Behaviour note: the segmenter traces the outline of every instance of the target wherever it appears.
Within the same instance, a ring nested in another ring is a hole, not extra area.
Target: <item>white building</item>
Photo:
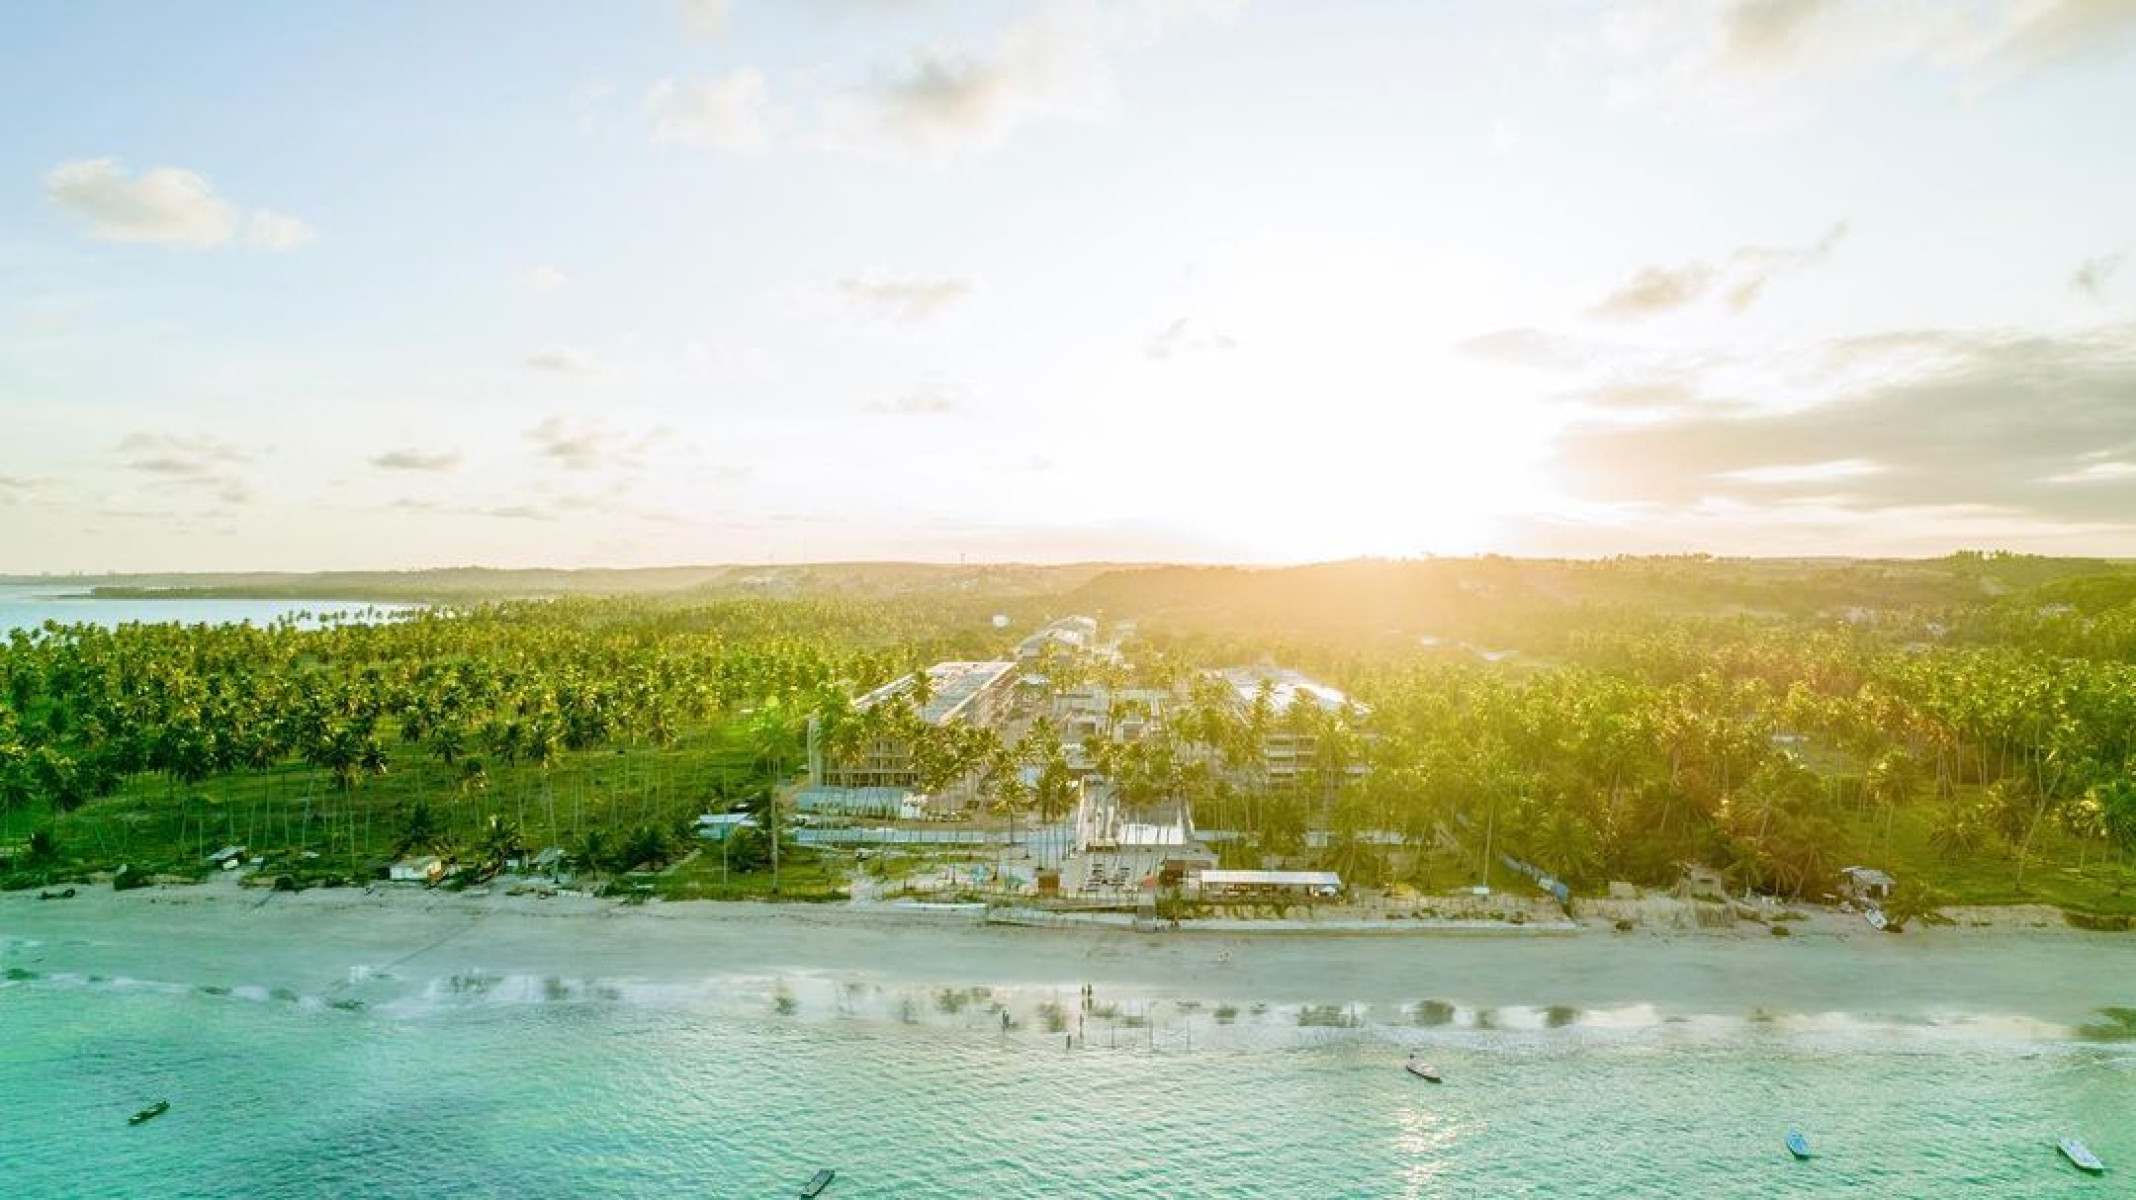
[[[1210,673],[1224,685],[1235,712],[1243,718],[1265,699],[1271,720],[1263,743],[1263,774],[1271,785],[1293,782],[1309,769],[1319,744],[1317,735],[1293,730],[1283,718],[1299,703],[1311,705],[1330,715],[1349,714],[1364,715],[1370,710],[1338,689],[1286,667],[1232,667]],[[1362,771],[1362,764],[1352,764],[1352,773]]]
[[[1008,661],[950,661],[928,667],[927,698],[913,709],[920,722],[940,728],[955,724],[994,726],[1008,709],[1013,695],[1016,663]],[[819,722],[810,721],[808,752],[811,778],[824,787],[865,789],[880,788],[916,789],[919,782],[910,744],[893,734],[875,738],[845,756],[830,758],[821,743]],[[855,709],[864,712],[911,695],[919,685],[916,675],[905,675],[856,699]]]

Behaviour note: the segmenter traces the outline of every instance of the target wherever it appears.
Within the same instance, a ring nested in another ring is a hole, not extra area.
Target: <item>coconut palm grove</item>
[[[1614,881],[1668,888],[1691,866],[1716,872],[1731,890],[1801,902],[1840,891],[1840,868],[1866,863],[1899,881],[1886,909],[1898,921],[1953,904],[2045,901],[2086,919],[2126,919],[2136,903],[2136,569],[2101,561],[1967,553],[1933,561],[1784,562],[1710,559],[1364,561],[1305,568],[937,569],[793,571],[768,579],[612,596],[505,598],[515,580],[422,573],[369,579],[373,597],[425,602],[391,614],[354,609],[313,623],[56,625],[14,630],[0,654],[0,880],[11,888],[211,875],[219,847],[244,847],[258,888],[365,887],[410,854],[437,855],[465,887],[552,846],[587,887],[670,897],[829,899],[891,862],[804,836],[808,828],[881,823],[795,813],[791,798],[808,783],[810,730],[831,758],[890,736],[910,745],[916,794],[959,796],[947,824],[963,830],[1033,830],[1063,823],[1088,785],[1137,810],[1187,811],[1226,867],[1329,869],[1350,888],[1448,894],[1505,876],[1505,855],[1563,882],[1574,905]],[[1106,653],[1045,652],[1020,671],[1010,721],[931,724],[916,715],[924,693],[858,708],[855,699],[937,660],[996,659],[1051,617],[1089,612],[1107,632]],[[1333,684],[1342,703],[1280,702],[1271,687],[1231,704],[1215,668],[1277,662]],[[1144,736],[1068,741],[1058,699],[1104,687],[1116,722],[1137,704],[1163,709]],[[706,812],[748,814],[740,833],[716,848],[697,836]],[[1276,738],[1311,748],[1289,771],[1264,766]],[[968,890],[1032,893],[1031,882],[1003,873]],[[365,586],[299,579],[274,585],[285,595]]]

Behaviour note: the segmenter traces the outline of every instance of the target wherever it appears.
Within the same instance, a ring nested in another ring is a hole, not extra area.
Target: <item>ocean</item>
[[[97,599],[57,582],[50,584],[0,584],[0,635],[11,629],[34,629],[51,619],[63,624],[85,623],[113,627],[126,623],[222,624],[248,622],[261,626],[286,617],[297,619],[300,625],[317,625],[322,614],[340,614],[343,620],[375,620],[416,607],[411,605],[347,600],[305,600],[188,598],[168,599]]]
[[[1462,942],[1430,994],[1395,1000],[1377,960],[1434,953],[1414,939],[1349,939],[1345,945],[1190,949],[1195,969],[1129,934],[913,932],[822,917],[738,922],[583,917],[375,915],[392,933],[346,928],[365,914],[313,914],[250,927],[236,910],[155,916],[164,926],[14,901],[0,915],[0,1188],[16,1197],[789,1196],[820,1166],[839,1171],[828,1197],[2093,1196],[2124,1194],[2136,1167],[2136,1045],[2084,1036],[2071,1018],[2089,994],[2042,1017],[1973,998],[1922,1006],[1913,979],[1859,1012],[1787,1006],[1713,1003],[1728,981],[1700,980],[1688,1009],[1670,978],[1699,973],[1700,947],[1667,947],[1584,988],[1569,980],[1527,1004],[1475,1003],[1594,960],[1609,947]],[[2136,991],[2120,944],[2055,936],[2018,959],[2028,972],[2062,959],[2079,992]],[[2114,1172],[2091,1180],[2060,1161],[2055,1138],[2084,1136]],[[1257,989],[1256,984],[1332,956],[1355,958],[1359,970]],[[1843,946],[1792,959],[1804,970],[1874,975]],[[1799,947],[1715,948],[1715,970]],[[1653,997],[1560,1005],[1560,997],[1618,993],[1645,976]],[[1432,1086],[1400,1069],[1412,1052],[1440,1067],[1446,1082]],[[1788,1128],[1805,1131],[1817,1157],[1796,1163],[1781,1145]],[[138,1128],[125,1117],[158,1097],[171,1111]],[[304,947],[258,940],[301,927],[319,932]],[[1961,952],[1952,965],[1961,991],[1981,956]],[[1481,978],[1502,956],[1506,982]]]

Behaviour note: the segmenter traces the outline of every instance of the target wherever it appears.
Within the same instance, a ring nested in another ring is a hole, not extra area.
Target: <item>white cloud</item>
[[[568,281],[568,276],[560,269],[550,264],[541,264],[531,269],[526,276],[527,285],[536,292],[553,292],[563,287]]]
[[[551,347],[529,354],[525,360],[526,365],[532,369],[563,374],[588,375],[600,373],[604,369],[601,363],[589,352],[571,347]]]
[[[389,470],[426,471],[434,472],[455,470],[460,464],[463,456],[456,450],[429,451],[413,448],[401,448],[380,453],[369,460],[373,467]]]
[[[2136,463],[2121,461],[2103,461],[2092,463],[2079,469],[2047,477],[2046,482],[2064,484],[2105,483],[2136,479]]]
[[[839,279],[836,286],[851,304],[876,316],[901,322],[918,322],[939,314],[969,297],[975,286],[970,279],[958,277],[922,277],[870,274]]]
[[[1789,484],[1858,478],[1882,473],[1886,468],[1877,462],[1863,459],[1839,459],[1813,463],[1781,464],[1724,471],[1716,474],[1715,478],[1750,483]]]
[[[1735,248],[1722,263],[1691,262],[1675,266],[1648,266],[1639,270],[1624,284],[1588,310],[1592,316],[1616,320],[1642,319],[1695,304],[1719,287],[1729,308],[1739,312],[1751,306],[1775,277],[1822,263],[1845,238],[1849,227],[1844,221],[1833,224],[1817,242],[1801,247],[1748,245]]]
[[[212,247],[229,241],[237,224],[233,208],[218,196],[207,180],[195,172],[173,167],[152,168],[137,177],[129,176],[115,159],[103,158],[65,163],[45,175],[46,194],[61,207],[90,221],[92,234],[104,240]]]
[[[207,179],[194,171],[165,166],[130,175],[115,158],[99,158],[67,162],[48,171],[43,179],[48,197],[62,208],[90,222],[90,235],[108,241],[207,247],[225,245],[238,235],[241,223],[239,210],[218,194]],[[314,239],[314,230],[298,218],[260,208],[242,221],[247,243],[269,250],[288,250]]]
[[[980,53],[937,45],[918,50],[899,68],[882,76],[866,92],[875,132],[906,148],[937,155],[997,143],[1023,120],[1038,114],[1058,114],[1091,107],[1091,98],[1109,92],[1110,85],[1097,35],[1088,26],[1040,18],[1013,25],[991,49]]]
[[[659,80],[647,91],[644,106],[655,143],[672,143],[719,150],[744,151],[759,149],[767,143],[768,92],[764,74],[753,68],[742,68],[715,79],[696,81]]]

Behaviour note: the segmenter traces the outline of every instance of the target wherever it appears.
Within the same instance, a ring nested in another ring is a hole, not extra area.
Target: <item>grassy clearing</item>
[[[2016,887],[2017,863],[2014,848],[1998,844],[1961,858],[1949,859],[1937,854],[1929,839],[1938,817],[1938,808],[1926,803],[1902,807],[1893,814],[1888,837],[1881,817],[1870,815],[1849,820],[1844,826],[1850,840],[1843,865],[1864,864],[1886,869],[1897,878],[1923,880],[1947,895],[1951,904],[1991,905],[2041,903],[2094,914],[2136,914],[2136,869],[2116,863],[2095,844],[2088,848],[2058,828],[2043,827],[2037,836],[2022,892]]]
[[[847,896],[848,858],[810,848],[794,847],[783,850],[778,895],[771,893],[772,875],[769,868],[746,872],[724,869],[717,845],[707,846],[653,878],[654,894],[666,900],[752,900],[823,901],[844,900]]]

